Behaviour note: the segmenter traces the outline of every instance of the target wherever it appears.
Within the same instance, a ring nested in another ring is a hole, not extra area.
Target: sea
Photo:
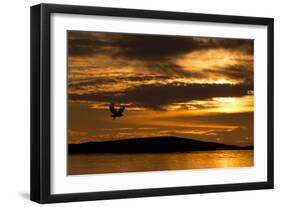
[[[196,169],[225,168],[233,168],[250,167],[254,166],[254,154],[253,150],[215,150],[211,151],[193,151],[185,152],[151,153],[103,153],[81,154],[68,154],[67,171],[67,175],[97,174],[108,173],[140,172],[151,171],[177,170]]]

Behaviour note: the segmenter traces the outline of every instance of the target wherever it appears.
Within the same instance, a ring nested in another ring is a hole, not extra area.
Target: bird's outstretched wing
[[[114,114],[118,113],[115,108],[114,105],[115,104],[110,104],[109,108],[112,113]]]
[[[121,112],[122,114],[125,109],[125,106],[123,106],[119,108],[117,112],[121,114]]]

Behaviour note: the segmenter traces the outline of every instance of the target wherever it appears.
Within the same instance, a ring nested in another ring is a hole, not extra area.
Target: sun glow
[[[212,108],[214,109],[209,110],[210,112],[213,111],[228,113],[243,112],[249,112],[254,110],[254,97],[252,96],[245,96],[243,97],[238,98],[230,97],[225,97],[213,98],[213,100],[217,102],[216,107]]]
[[[213,98],[213,100],[218,101],[224,103],[230,103],[236,101],[236,98],[230,97],[224,97],[222,98]]]

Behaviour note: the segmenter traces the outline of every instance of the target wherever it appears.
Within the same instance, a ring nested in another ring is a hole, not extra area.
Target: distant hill
[[[150,138],[136,138],[123,140],[119,140],[99,142],[90,142],[79,144],[68,144],[68,152],[71,153],[129,153],[158,152],[172,152],[195,151],[220,150],[249,150],[253,149],[253,146],[241,147],[232,145],[228,145],[211,142],[197,141],[197,140],[175,137],[152,137]]]

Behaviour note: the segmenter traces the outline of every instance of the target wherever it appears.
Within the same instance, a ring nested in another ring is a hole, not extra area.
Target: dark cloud
[[[246,39],[241,39],[223,38],[197,38],[196,37],[197,41],[202,42],[201,45],[202,46],[214,48],[234,49],[238,49],[243,52],[249,54],[253,54],[254,48],[254,40]]]
[[[165,58],[171,56],[176,56],[193,50],[199,47],[200,45],[197,41],[193,41],[193,39],[189,37],[173,36],[133,34],[123,34],[121,35],[117,33],[99,33],[98,32],[99,36],[93,35],[93,32],[81,32],[69,31],[68,48],[69,55],[91,55],[99,53],[100,54],[106,53],[108,55],[114,56],[119,55],[128,58],[134,58],[142,60],[157,60]]]
[[[171,61],[167,60],[168,61],[162,61],[148,62],[144,65],[143,70],[147,70],[151,72],[155,72],[160,74],[164,74],[168,77],[166,78],[178,77],[182,77],[189,78],[187,77],[194,78],[202,78],[206,75],[205,74],[198,70],[199,71],[192,71],[182,67],[178,65]]]
[[[101,78],[89,79],[76,82],[72,81],[68,82],[68,85],[69,89],[76,89],[77,87],[82,88],[80,87],[95,86],[106,84],[112,84],[120,82],[120,80],[115,78],[103,78],[99,77]]]
[[[252,68],[247,68],[246,66],[237,64],[239,65],[228,66],[220,70],[210,69],[204,69],[204,74],[222,75],[222,76],[230,78],[230,79],[239,80],[249,84],[249,85],[253,85],[253,72]]]
[[[131,35],[121,39],[123,40],[119,42],[119,46],[123,49],[119,52],[124,56],[130,58],[135,58],[148,61],[156,61],[165,59],[181,55],[199,48],[199,44],[191,38],[184,37],[170,36],[148,35]]]
[[[108,49],[106,47],[109,43],[103,41],[91,39],[90,38],[88,39],[69,39],[68,42],[68,55],[73,56],[86,56],[92,54],[100,54],[107,53],[108,51]]]
[[[69,55],[78,56],[101,54],[105,54],[111,56],[117,56],[132,59],[130,58],[146,61],[154,61],[167,60],[180,55],[197,50],[214,48],[239,49],[247,53],[253,54],[253,40],[217,38],[198,38],[183,36],[159,35],[130,34],[95,32],[88,32],[68,31],[68,49]]]
[[[193,100],[200,100],[209,99],[215,97],[238,97],[242,96],[247,95],[249,90],[253,90],[252,85],[247,85],[217,84],[192,84],[172,83],[174,84],[165,85],[157,84],[141,85],[137,87],[131,88],[126,91],[117,93],[109,93],[93,94],[69,94],[69,100],[88,101],[93,101],[121,103],[133,103],[137,106],[145,107],[158,110],[163,110],[165,105],[173,103],[181,102],[185,102]]]
[[[70,81],[68,82],[68,86],[70,90],[74,90],[78,88],[80,88],[92,86],[97,86],[106,84],[110,84],[123,83],[125,84],[129,82],[145,82],[155,80],[166,80],[170,77],[169,76],[161,75],[144,75],[142,76],[135,76],[121,77],[123,76],[117,77],[99,77],[89,78],[82,80],[76,81]]]
[[[69,56],[77,56],[81,57],[86,56],[104,55],[115,60],[99,66],[105,69],[108,67],[118,67],[122,68],[125,65],[134,65],[135,68],[139,68],[146,71],[160,73],[172,77],[178,77],[180,76],[196,78],[201,78],[207,74],[199,71],[192,71],[188,68],[184,68],[175,63],[175,58],[190,52],[215,48],[235,49],[246,53],[253,54],[253,40],[221,38],[207,38],[180,36],[156,35],[134,34],[111,33],[99,32],[91,32],[69,31],[68,34],[68,52]],[[244,76],[241,78],[249,77],[249,71],[239,66],[232,66],[224,70],[216,71],[209,70],[209,72],[216,73],[224,73],[234,78]],[[245,63],[241,60],[241,65],[245,65]],[[95,64],[101,64],[98,60]]]

